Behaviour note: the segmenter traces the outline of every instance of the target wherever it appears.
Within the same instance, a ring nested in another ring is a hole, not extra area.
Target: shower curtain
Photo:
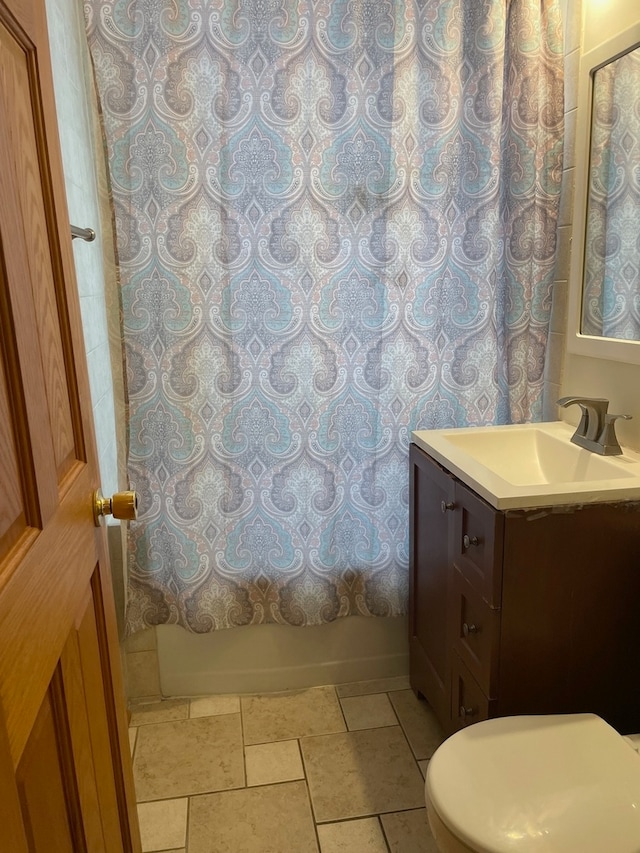
[[[267,622],[310,626],[353,614],[391,616],[406,612],[408,580],[408,449],[411,429],[539,420],[562,161],[563,99],[561,29],[557,0],[85,0],[87,27],[106,127],[121,270],[130,419],[129,473],[142,505],[129,534],[129,632],[160,623],[176,623],[196,632]]]

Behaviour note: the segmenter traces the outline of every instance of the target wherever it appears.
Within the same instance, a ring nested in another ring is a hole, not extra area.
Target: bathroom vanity
[[[447,734],[476,721],[498,716],[589,711],[598,714],[623,733],[640,732],[640,491],[635,476],[640,457],[624,454],[619,480],[605,472],[598,486],[583,477],[581,483],[521,483],[515,490],[524,493],[505,497],[509,478],[518,480],[518,460],[513,458],[514,477],[509,474],[509,438],[515,427],[498,428],[498,457],[505,466],[503,492],[497,479],[482,481],[475,456],[449,454],[437,442],[437,432],[414,432],[410,455],[410,676],[412,688],[430,702]],[[595,455],[571,446],[580,473]],[[563,424],[560,439],[568,443],[570,428]]]

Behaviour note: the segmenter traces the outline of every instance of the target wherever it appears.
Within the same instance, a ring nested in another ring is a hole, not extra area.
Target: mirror
[[[583,283],[581,333],[626,340],[640,340],[640,46],[595,69],[592,83],[591,128]]]
[[[587,355],[640,363],[640,23],[583,57],[580,68],[576,159],[576,187],[571,275],[575,335],[568,338],[568,349]]]

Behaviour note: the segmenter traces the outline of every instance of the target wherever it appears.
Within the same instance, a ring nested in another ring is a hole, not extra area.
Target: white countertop
[[[601,456],[569,442],[576,428],[561,421],[531,424],[458,428],[438,430],[420,430],[412,432],[412,441],[429,455],[497,509],[529,509],[537,507],[601,502],[640,501],[640,453],[623,448],[622,456]]]

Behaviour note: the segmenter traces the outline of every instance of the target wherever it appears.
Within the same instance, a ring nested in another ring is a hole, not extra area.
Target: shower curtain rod
[[[94,230],[90,228],[80,228],[76,226],[71,225],[70,227],[72,239],[79,238],[87,242],[91,242],[95,240],[96,234]]]

